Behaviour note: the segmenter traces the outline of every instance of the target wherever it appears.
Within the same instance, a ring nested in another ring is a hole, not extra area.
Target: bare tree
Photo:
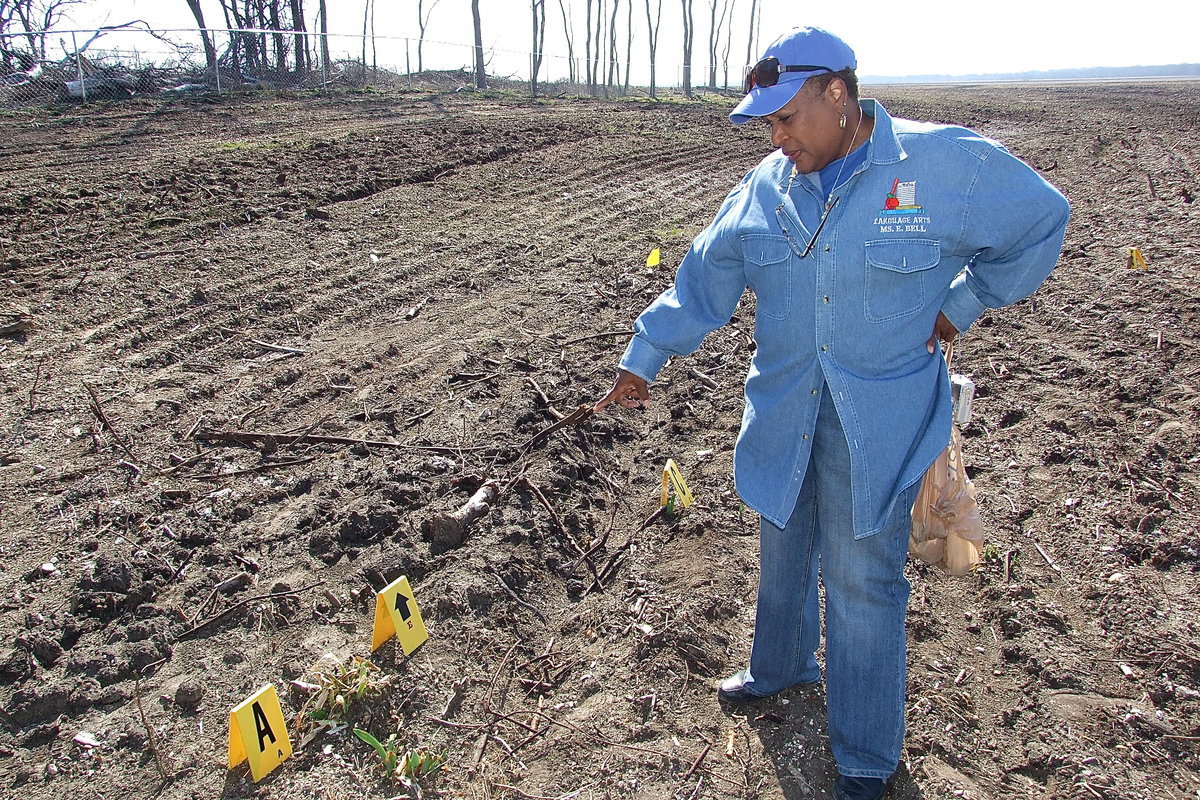
[[[361,46],[361,60],[363,72],[363,83],[366,84],[367,64],[367,40],[371,10],[373,4],[373,0],[366,0],[364,7],[364,14],[362,27]]]
[[[419,31],[419,37],[417,46],[418,66],[418,72],[423,72],[423,45],[426,34],[426,30],[433,11],[441,0],[434,0],[429,6],[428,11],[424,11],[424,6],[425,0],[417,0],[417,19]]]
[[[744,66],[748,69],[750,65],[755,62],[755,44],[758,34],[761,13],[758,7],[758,0],[751,0],[751,9],[749,21],[749,31],[747,44],[746,59]]]
[[[309,68],[309,58],[308,41],[303,8],[303,0],[289,0],[290,5],[292,30],[294,31],[295,70],[299,74],[307,72]]]
[[[621,0],[612,0],[612,11],[608,28],[608,65],[607,86],[614,87],[620,85],[617,36],[618,31],[617,18]]]
[[[321,61],[324,70],[328,71],[330,67],[329,63],[330,59],[328,39],[328,25],[327,0],[318,0],[318,16],[321,42],[320,43]]]
[[[634,0],[627,0],[626,31],[626,54],[625,73],[624,94],[628,95],[630,86],[633,42],[633,25],[632,20]]]
[[[717,87],[717,68],[719,44],[721,40],[723,31],[729,22],[730,0],[709,0],[710,8],[710,22],[708,46],[708,88],[715,91]],[[718,7],[721,9],[718,17]]]
[[[685,96],[689,99],[693,97],[691,77],[693,44],[694,38],[693,0],[681,0],[683,31],[683,55],[682,84]]]
[[[593,46],[593,29],[592,25],[593,5],[593,0],[585,0],[585,11],[586,15],[585,22],[585,81],[589,91],[594,94],[596,90],[595,79],[595,75],[593,69],[592,50]]]
[[[604,34],[605,0],[586,0],[586,24],[585,58],[586,80],[590,93],[597,94],[603,78],[603,72],[602,65],[605,60],[605,39]]]
[[[486,76],[480,13],[479,0],[471,0],[471,7],[474,31],[475,47],[474,51],[475,59],[475,84],[478,89],[486,89]]]
[[[272,35],[275,54],[275,70],[278,75],[287,71],[287,52],[278,1],[272,0],[263,9],[263,14],[271,30],[276,31]]]
[[[574,53],[574,39],[569,11],[564,0],[559,0],[560,9],[562,16],[567,47],[568,71],[568,79],[570,83],[574,84],[578,79]]]
[[[542,64],[545,35],[546,21],[545,0],[531,0],[532,22],[531,84],[531,96],[537,97],[537,76]]]
[[[662,0],[654,0],[654,9],[652,15],[651,0],[646,0],[646,12],[648,27],[649,61],[650,74],[649,81],[649,93],[652,98],[656,98],[656,70],[658,37],[661,20]]]
[[[294,69],[296,73],[306,72],[310,66],[303,0],[218,0],[230,33],[230,57],[234,69],[245,74],[273,73],[281,75]],[[325,0],[320,0],[318,21],[323,33],[327,30]],[[322,49],[323,63],[328,64],[327,44],[323,40]],[[199,0],[188,0],[189,7],[199,4]]]
[[[11,67],[15,65],[24,70],[31,68],[38,62],[46,59],[46,33],[59,21],[68,6],[79,4],[83,0],[0,0],[0,49],[5,65]],[[29,50],[6,44],[11,36],[25,38]]]
[[[728,21],[724,28],[724,43],[720,60],[723,68],[723,89],[729,89],[729,59],[732,46],[732,33],[733,25],[732,21],[736,15],[737,0],[729,0],[729,8]]]
[[[207,71],[215,72],[217,68],[217,54],[212,38],[206,26],[199,0],[185,0],[195,19],[200,33],[205,54]]]

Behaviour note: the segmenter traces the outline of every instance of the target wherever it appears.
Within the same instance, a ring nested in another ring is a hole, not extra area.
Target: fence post
[[[216,83],[216,87],[218,95],[222,94],[221,77],[219,58],[214,62],[214,70]],[[216,40],[215,33],[212,33],[212,39],[214,51],[216,47]]]
[[[71,34],[73,48],[77,69],[77,73],[80,83],[82,98],[85,103],[87,102],[87,91],[81,66],[81,62],[76,39],[76,35],[73,30]]]

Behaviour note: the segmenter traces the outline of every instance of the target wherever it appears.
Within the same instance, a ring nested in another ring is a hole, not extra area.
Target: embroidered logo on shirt
[[[874,224],[879,226],[879,233],[928,233],[928,224],[932,221],[930,217],[923,214],[924,209],[916,201],[916,181],[901,182],[899,178],[896,178],[885,200],[885,207],[874,220]]]
[[[885,200],[885,207],[882,213],[887,214],[906,214],[922,210],[921,206],[916,203],[916,180],[903,182],[896,178],[890,191]]]

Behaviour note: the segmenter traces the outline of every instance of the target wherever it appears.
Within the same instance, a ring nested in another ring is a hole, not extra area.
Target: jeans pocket
[[[867,321],[879,322],[900,318],[916,312],[924,306],[931,279],[931,270],[940,263],[940,245],[938,241],[925,239],[879,240],[865,242],[866,261],[865,314]]]
[[[792,251],[786,236],[763,234],[751,234],[741,237],[742,254],[745,264],[747,280],[756,297],[756,314],[778,320],[786,319],[790,313],[790,279]]]

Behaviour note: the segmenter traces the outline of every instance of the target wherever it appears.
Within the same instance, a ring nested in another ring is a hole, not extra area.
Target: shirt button
[[[823,352],[827,352],[828,348],[828,346],[823,346],[825,345],[821,346],[821,351]]]
[[[805,440],[809,439],[809,435],[807,434],[803,434],[802,438]]]
[[[815,389],[812,389],[810,393],[813,395],[815,395],[819,392]]]
[[[830,297],[828,296],[824,296],[823,298],[823,302],[827,304],[828,303],[830,302]]]

